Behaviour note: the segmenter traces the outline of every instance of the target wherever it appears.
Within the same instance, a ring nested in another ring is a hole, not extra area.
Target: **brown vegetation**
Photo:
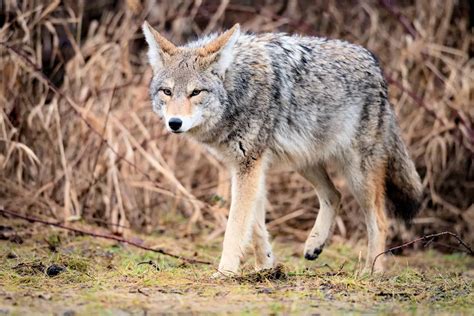
[[[200,34],[226,29],[238,21],[245,30],[255,32],[280,31],[345,39],[366,46],[378,56],[390,86],[391,100],[425,188],[423,209],[409,232],[396,222],[392,226],[393,241],[441,230],[451,230],[470,243],[474,242],[473,224],[474,218],[474,110],[473,101],[474,63],[472,58],[473,40],[468,1],[359,1],[265,1],[266,5],[251,5],[252,1],[138,1],[24,1],[4,0],[0,8],[0,205],[11,211],[36,214],[63,221],[82,219],[108,226],[114,233],[125,233],[129,227],[147,232],[178,227],[188,235],[204,230],[213,238],[223,232],[229,196],[229,179],[226,169],[201,147],[180,137],[166,133],[161,122],[151,110],[147,88],[152,73],[146,63],[144,42],[139,28],[145,19],[178,45]],[[316,195],[308,184],[295,174],[288,172],[274,172],[270,177],[269,225],[273,232],[285,233],[304,239],[314,220],[317,208]],[[337,220],[335,234],[345,238],[359,238],[365,235],[356,204],[336,175],[336,184],[344,193],[343,210]]]

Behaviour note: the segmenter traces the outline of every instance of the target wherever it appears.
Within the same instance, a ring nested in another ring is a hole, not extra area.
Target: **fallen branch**
[[[160,267],[154,262],[151,260],[147,261],[146,261],[138,263],[137,265],[141,265],[145,264],[153,266],[157,271],[160,271]]]
[[[453,237],[458,240],[459,244],[466,248],[469,255],[474,256],[474,252],[472,248],[468,245],[457,235],[451,232],[446,231],[444,232],[427,235],[421,237],[405,243],[388,249],[380,253],[374,258],[371,269],[371,274],[373,274],[374,268],[376,262],[379,257],[385,254],[390,253],[395,250],[403,248],[413,244],[417,242],[422,241],[430,242],[435,238],[441,236],[448,235]]]
[[[148,247],[132,241],[116,236],[105,234],[91,232],[76,228],[71,227],[55,222],[51,222],[37,218],[19,214],[15,212],[8,211],[0,207],[0,213],[12,216],[13,217],[22,219],[31,222],[35,222],[56,227],[67,230],[82,234],[87,235],[98,238],[113,240],[127,244],[144,250],[150,251],[184,261],[188,263],[195,264],[202,264],[209,265],[212,263],[210,262],[196,259],[188,258],[173,254],[166,251],[160,248],[157,249]]]

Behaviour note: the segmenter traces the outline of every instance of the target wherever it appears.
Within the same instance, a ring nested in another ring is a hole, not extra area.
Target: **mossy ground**
[[[207,242],[159,236],[141,236],[147,245],[159,247],[189,257],[195,256],[213,262],[212,266],[184,264],[179,260],[116,243],[44,227],[12,221],[7,222],[24,242],[18,245],[18,239],[0,241],[0,314],[105,314],[151,314],[164,312],[179,313],[194,313],[283,314],[347,313],[354,314],[474,314],[474,258],[461,254],[444,255],[434,251],[425,251],[402,257],[391,257],[387,259],[388,272],[381,276],[370,276],[359,273],[360,264],[359,259],[362,248],[335,243],[326,249],[318,260],[310,263],[302,258],[299,243],[274,241],[275,252],[281,265],[277,271],[258,274],[252,273],[252,257],[244,266],[242,275],[233,279],[215,280],[210,278],[217,264],[220,251],[220,241]],[[52,278],[44,271],[53,264],[67,269]]]

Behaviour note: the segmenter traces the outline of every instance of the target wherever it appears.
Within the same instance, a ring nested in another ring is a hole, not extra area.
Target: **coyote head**
[[[218,122],[224,111],[223,105],[226,95],[223,79],[226,71],[233,59],[233,47],[240,33],[238,24],[217,37],[211,37],[180,47],[176,46],[161,35],[146,22],[142,25],[144,34],[149,47],[148,58],[153,70],[153,77],[150,88],[150,93],[154,111],[162,117],[168,130],[174,133],[204,131],[209,129]]]

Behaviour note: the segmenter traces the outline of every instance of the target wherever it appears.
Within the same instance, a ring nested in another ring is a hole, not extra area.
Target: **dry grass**
[[[126,233],[129,227],[147,232],[155,230],[177,228],[189,235],[205,228],[211,239],[222,233],[229,199],[229,181],[227,172],[220,163],[198,146],[179,137],[167,135],[161,123],[151,110],[147,89],[151,74],[144,55],[144,43],[139,27],[145,18],[175,42],[181,43],[194,36],[228,27],[237,21],[249,32],[282,31],[346,39],[366,46],[378,55],[390,85],[391,101],[399,117],[403,133],[422,178],[425,189],[423,209],[410,232],[394,222],[392,232],[394,242],[419,234],[450,229],[473,243],[474,195],[473,67],[472,50],[473,40],[468,1],[417,1],[413,4],[391,6],[390,1],[351,2],[347,1],[268,1],[266,6],[248,6],[246,1],[100,1],[24,1],[4,0],[0,5],[0,205],[18,212],[32,212],[65,221],[81,219],[106,225],[116,233]],[[309,185],[293,173],[280,172],[270,175],[269,221],[273,232],[287,233],[303,240],[315,216],[316,197]],[[357,239],[364,235],[355,203],[349,194],[344,194],[344,208],[337,220],[335,233],[343,238]],[[336,185],[346,193],[344,182],[335,177]]]

